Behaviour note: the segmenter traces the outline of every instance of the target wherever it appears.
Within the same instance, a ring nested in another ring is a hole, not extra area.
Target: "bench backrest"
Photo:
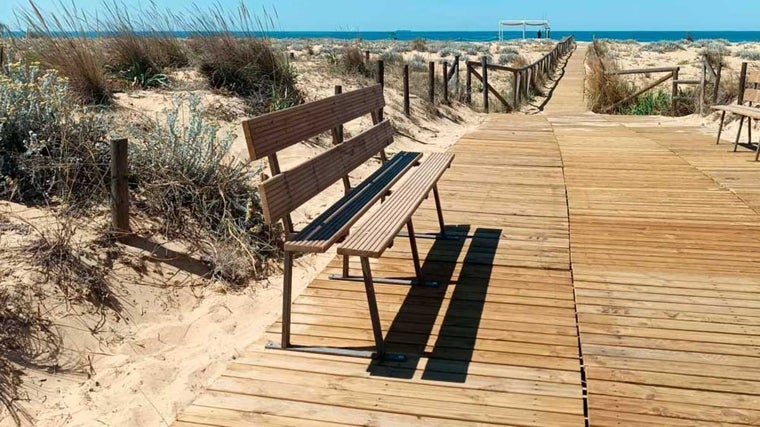
[[[380,84],[268,114],[242,122],[250,156],[253,161],[267,157],[272,175],[259,185],[262,201],[262,208],[266,222],[270,224],[282,219],[289,231],[293,231],[290,219],[291,212],[335,183],[375,155],[383,153],[385,148],[392,143],[394,131],[388,120],[378,124],[379,111],[386,105]],[[304,162],[286,171],[281,171],[277,157],[279,151],[328,131],[332,131],[335,146]],[[343,124],[367,114],[372,114],[373,127],[344,142],[338,135]]]
[[[758,89],[758,85],[760,85],[760,69],[749,69],[747,62],[743,62],[740,77],[740,93],[739,104],[749,103],[752,104],[760,102],[760,89]]]

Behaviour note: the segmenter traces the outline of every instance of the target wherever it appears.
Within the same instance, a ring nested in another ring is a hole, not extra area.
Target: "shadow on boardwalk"
[[[464,383],[466,379],[477,339],[477,335],[485,304],[493,264],[502,230],[480,228],[468,236],[469,226],[461,225],[447,229],[447,233],[462,238],[455,240],[437,240],[426,257],[422,272],[428,280],[434,280],[440,283],[439,288],[415,287],[411,288],[389,330],[386,339],[391,350],[406,353],[409,358],[408,362],[391,364],[384,362],[373,361],[368,370],[371,375],[410,379],[415,377],[422,356],[428,358],[421,377],[426,380]],[[440,324],[432,351],[426,351],[427,347],[447,298],[450,293],[446,312]],[[457,280],[453,280],[457,265],[457,261],[467,239],[471,241]],[[455,288],[449,293],[452,284]]]

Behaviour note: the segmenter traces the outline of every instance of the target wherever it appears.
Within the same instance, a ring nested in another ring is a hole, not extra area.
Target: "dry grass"
[[[353,73],[365,76],[369,76],[369,70],[365,62],[364,56],[358,46],[349,46],[343,53],[341,56],[340,63],[341,67],[348,73]]]
[[[98,44],[94,43],[85,36],[86,29],[81,24],[87,20],[74,8],[67,8],[61,4],[62,10],[61,15],[43,13],[34,2],[30,0],[30,10],[25,10],[21,12],[22,19],[36,36],[33,53],[45,67],[56,69],[69,80],[72,92],[80,102],[87,104],[108,104],[111,99],[107,78],[103,66],[104,62],[104,55]]]
[[[618,65],[613,61],[607,59],[608,48],[607,43],[598,40],[594,40],[591,48],[586,59],[587,70],[586,81],[586,98],[587,104],[592,111],[598,113],[609,112],[607,109],[618,102],[633,94],[634,89],[620,76],[607,74],[607,72],[618,69]],[[628,107],[620,105],[621,109]]]

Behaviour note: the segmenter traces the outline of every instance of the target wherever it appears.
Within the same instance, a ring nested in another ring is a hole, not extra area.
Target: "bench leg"
[[[411,217],[407,223],[407,227],[410,243],[411,250],[413,259],[416,277],[419,284],[424,283],[421,266],[419,254],[412,220]]]
[[[716,144],[717,146],[720,142],[722,132],[726,114],[726,111],[723,111],[721,117],[721,118],[718,135],[717,138]]]
[[[349,256],[344,254],[343,259],[343,264],[342,269],[343,277],[350,277],[349,265],[350,261]]]
[[[442,238],[446,237],[445,225],[440,198],[437,186],[437,184],[433,186],[433,190],[436,207],[439,224]]]
[[[752,118],[748,117],[748,128],[747,126],[748,134],[748,142],[751,146],[752,142]]]
[[[361,262],[364,281],[370,314],[376,347],[376,358],[383,358],[385,354],[385,345],[376,298],[371,270],[369,260],[367,257],[361,257]]]
[[[742,128],[744,123],[745,117],[741,117],[740,122],[739,128],[737,134],[735,142],[734,151],[735,153],[738,149],[738,145],[741,137]]]
[[[281,334],[281,348],[285,349],[290,346],[291,307],[292,303],[292,282],[293,260],[293,255],[291,252],[285,251],[284,268],[283,293],[282,333]]]

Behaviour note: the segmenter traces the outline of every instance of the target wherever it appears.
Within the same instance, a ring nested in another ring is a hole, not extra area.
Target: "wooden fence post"
[[[377,82],[380,84],[381,88],[384,88],[384,61],[380,60],[378,62],[378,69]],[[381,122],[384,120],[384,113],[383,108],[380,108],[378,112],[378,121]]]
[[[513,72],[513,80],[512,84],[513,94],[513,109],[518,111],[519,107],[519,76],[518,72]]]
[[[483,95],[483,99],[484,109],[485,113],[489,113],[489,101],[488,78],[488,65],[487,56],[484,55],[482,58],[482,63]]]
[[[443,95],[444,103],[448,103],[449,101],[449,97],[448,76],[448,62],[444,60],[443,67]]]
[[[678,89],[678,85],[679,73],[680,67],[675,67],[673,73],[672,96],[671,104],[672,114],[674,117],[676,114],[677,105]]]
[[[365,64],[368,65],[369,65],[370,61],[370,51],[368,50],[364,52],[365,56]]]
[[[339,124],[335,129],[335,139],[334,144],[339,144],[343,142],[344,138],[344,128],[342,124]],[[334,89],[334,95],[338,95],[342,94],[342,86],[340,85],[336,85]]]
[[[455,89],[457,91],[459,91],[460,81],[460,55],[457,55],[454,57],[456,70]]]
[[[743,62],[741,67],[741,71],[739,83],[739,87],[738,104],[743,106],[744,102],[744,93],[746,86],[746,81],[748,64],[747,62]]]
[[[406,117],[410,117],[410,108],[409,77],[409,65],[405,63],[403,70],[403,103],[404,113]]]
[[[712,103],[715,104],[717,103],[719,93],[719,89],[721,80],[722,69],[722,65],[720,62],[717,67],[716,74],[713,91],[712,98]]]
[[[129,199],[128,176],[128,139],[115,139],[111,141],[111,159],[110,163],[111,171],[111,203],[112,223],[113,231],[122,236],[130,232],[129,217]]]
[[[4,63],[4,45],[0,45],[0,71],[2,71]]]
[[[435,62],[431,61],[429,64],[429,88],[428,99],[430,103],[434,103],[435,97]]]
[[[700,84],[699,111],[701,117],[704,113],[704,108],[706,89],[706,82],[707,66],[704,62],[704,58],[703,57],[702,72]]]
[[[467,104],[472,104],[472,72],[469,64],[465,60],[466,72],[466,88],[465,93],[466,91],[465,98]]]

